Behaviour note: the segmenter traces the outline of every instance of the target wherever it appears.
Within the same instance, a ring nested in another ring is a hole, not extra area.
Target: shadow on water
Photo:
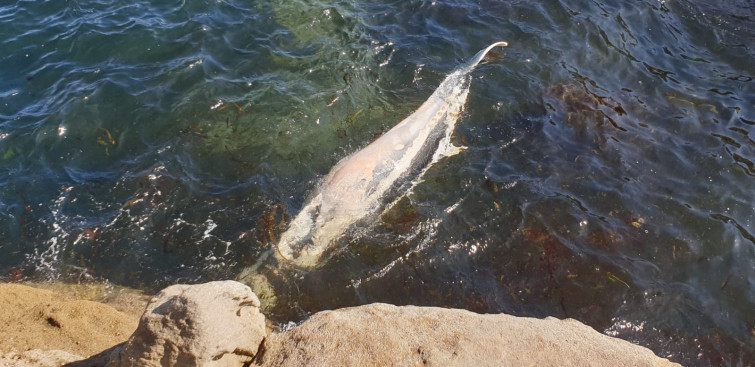
[[[272,246],[318,182],[338,160],[368,144],[418,107],[455,67],[493,40],[508,40],[510,47],[474,71],[469,99],[452,141],[468,149],[431,167],[417,187],[369,228],[353,228],[341,241],[340,250],[313,271],[265,267],[278,302],[268,313],[277,322],[298,321],[317,311],[372,302],[458,307],[478,312],[506,312],[523,316],[574,317],[602,332],[641,344],[684,365],[748,365],[755,357],[755,190],[755,121],[753,77],[755,9],[750,1],[732,0],[709,5],[697,0],[492,2],[488,1],[327,2],[318,0],[242,1],[137,3],[22,3],[0,7],[0,55],[0,245],[0,273],[8,280],[39,279],[77,281],[105,280],[154,292],[171,283],[234,278]]]

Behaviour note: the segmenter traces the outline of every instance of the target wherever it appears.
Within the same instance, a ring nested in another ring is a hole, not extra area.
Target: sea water
[[[279,323],[297,321],[316,311],[373,302],[467,308],[475,312],[578,319],[601,332],[635,342],[684,365],[749,365],[755,358],[755,10],[751,1],[656,0],[418,1],[71,1],[8,1],[0,6],[0,278],[7,281],[109,282],[153,292],[169,284],[232,279],[273,245],[322,177],[340,159],[368,144],[416,109],[451,71],[490,43],[504,39],[510,44],[474,71],[469,99],[452,140],[466,150],[434,165],[415,188],[371,226],[350,231],[347,246],[313,271],[285,274],[278,305],[268,315]]]

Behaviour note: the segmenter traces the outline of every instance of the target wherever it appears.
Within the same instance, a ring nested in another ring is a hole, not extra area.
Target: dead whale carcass
[[[277,256],[301,268],[310,268],[316,265],[325,252],[329,250],[348,228],[358,222],[371,219],[389,204],[385,196],[406,194],[395,190],[407,189],[411,186],[405,184],[418,178],[430,165],[441,157],[456,153],[459,149],[451,144],[450,139],[468,95],[471,72],[491,49],[500,46],[507,46],[507,42],[496,42],[477,53],[473,59],[447,76],[431,96],[413,113],[368,146],[341,160],[322,181],[308,202],[292,221],[277,245]]]

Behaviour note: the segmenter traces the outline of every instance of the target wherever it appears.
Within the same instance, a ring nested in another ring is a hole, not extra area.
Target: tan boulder
[[[79,360],[83,358],[65,351],[57,350],[46,350],[34,349],[18,353],[12,352],[6,354],[0,353],[0,366],[7,367],[57,367]]]
[[[255,361],[255,365],[268,366],[612,366],[675,366],[670,361],[655,356],[649,349],[601,334],[576,320],[538,319],[512,316],[504,314],[482,315],[463,310],[408,306],[399,307],[385,304],[371,304],[364,306],[317,313],[302,324],[285,332],[271,335],[265,342],[263,351]]]
[[[264,317],[259,311],[259,300],[249,287],[235,281],[219,281],[195,285],[174,285],[163,290],[149,303],[136,331],[122,347],[115,350],[107,366],[239,366],[252,360],[266,334]]]
[[[126,340],[137,326],[141,309],[138,313],[130,314],[124,313],[104,304],[83,299],[75,299],[60,293],[19,284],[0,284],[0,352],[22,352],[33,349],[63,350],[78,355],[87,357]],[[13,354],[21,359],[23,353]]]
[[[264,317],[259,311],[259,300],[247,286],[232,281],[168,287],[155,297],[144,312],[138,329],[125,344],[116,347],[135,326],[126,315],[106,305],[83,300],[72,300],[61,294],[14,284],[0,284],[0,366],[56,366],[65,363],[72,367],[111,366],[243,366],[415,366],[667,366],[677,365],[654,355],[649,349],[601,334],[576,320],[540,319],[517,317],[503,314],[481,315],[464,310],[376,304],[317,313],[297,327],[266,337]],[[88,356],[98,354],[77,362],[77,355]]]

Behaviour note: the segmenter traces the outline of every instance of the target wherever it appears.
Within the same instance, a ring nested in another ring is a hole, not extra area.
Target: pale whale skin
[[[507,46],[507,42],[496,42],[481,51],[469,62],[448,75],[431,96],[413,113],[368,146],[341,160],[322,181],[308,202],[296,216],[282,235],[277,245],[277,257],[301,268],[311,268],[316,266],[325,252],[332,249],[336,242],[348,228],[358,222],[372,219],[389,204],[385,197],[405,194],[401,189],[408,190],[410,181],[418,178],[428,166],[441,157],[457,153],[458,149],[449,142],[457,121],[466,101],[470,82],[469,74],[491,49],[500,46]]]

